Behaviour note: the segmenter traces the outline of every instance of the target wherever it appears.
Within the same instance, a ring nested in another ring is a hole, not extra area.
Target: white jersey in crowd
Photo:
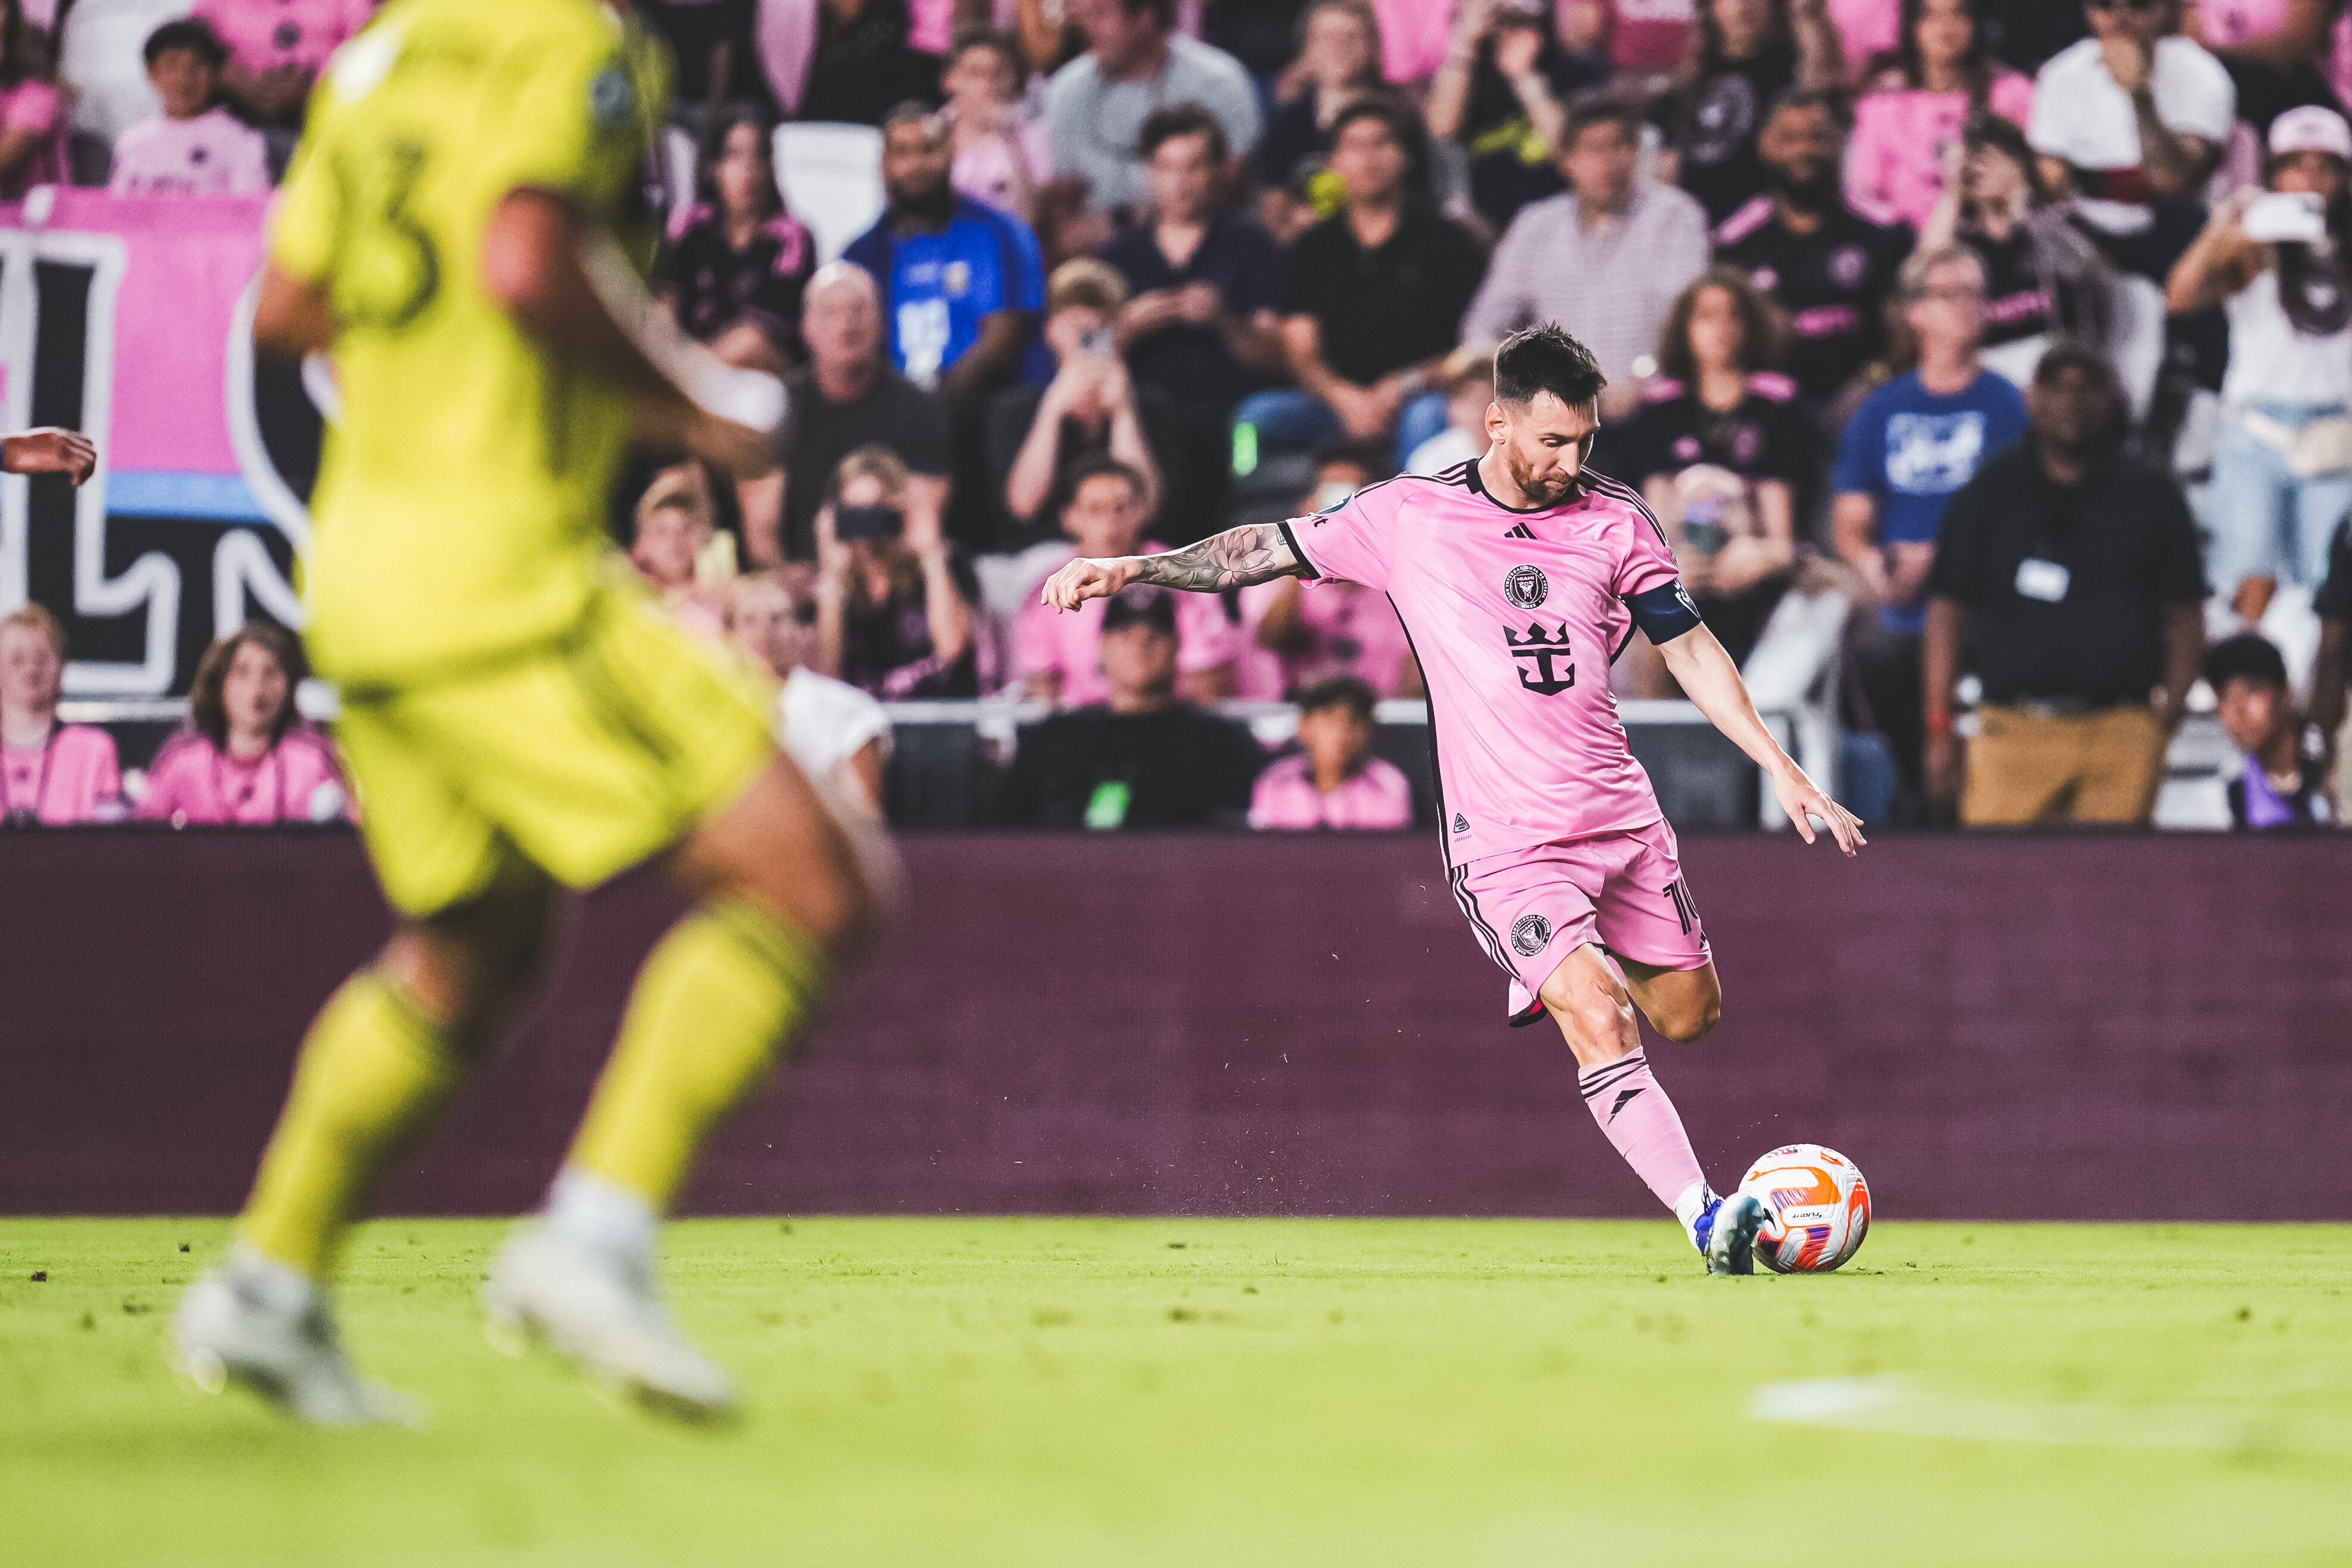
[[[814,781],[877,812],[881,802],[870,800],[866,786],[848,767],[850,758],[869,743],[878,739],[886,760],[891,741],[891,724],[882,706],[866,691],[804,668],[793,671],[777,699],[776,728],[780,743]]]
[[[2273,264],[2226,301],[2231,352],[2221,393],[2227,404],[2284,403],[2320,407],[2352,406],[2352,301],[2345,298],[2343,275],[2334,267],[2314,269],[2295,279],[2304,303],[2299,324],[2282,299],[2282,267]]]
[[[2142,181],[2136,176],[2142,161],[2137,115],[2130,96],[2116,80],[2105,64],[2098,38],[2085,38],[2051,58],[2037,75],[2028,139],[2035,152],[2081,169],[2108,174],[2113,189],[2088,193],[2076,210],[2085,221],[2110,233],[2129,234],[2147,230],[2152,220]],[[2157,41],[2150,81],[2158,120],[2170,131],[2197,136],[2218,147],[2226,141],[2235,119],[2235,88],[2217,57],[2189,37],[2173,36]]]

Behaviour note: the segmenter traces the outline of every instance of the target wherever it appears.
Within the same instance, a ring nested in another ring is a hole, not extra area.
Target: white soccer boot
[[[530,1339],[541,1340],[605,1385],[655,1409],[697,1420],[724,1417],[736,1406],[733,1385],[726,1372],[687,1343],[656,1296],[649,1263],[625,1261],[534,1223],[517,1233],[503,1249],[484,1288],[491,1343],[513,1354]]]
[[[1714,1201],[1694,1227],[1694,1239],[1705,1258],[1708,1275],[1749,1275],[1755,1273],[1754,1245],[1768,1215],[1764,1203],[1750,1194],[1738,1192]]]
[[[174,1317],[175,1364],[197,1387],[216,1394],[234,1381],[300,1419],[320,1426],[420,1425],[420,1412],[413,1400],[360,1376],[345,1356],[324,1294],[288,1270],[251,1257],[233,1257],[228,1266],[206,1274],[189,1287]]]

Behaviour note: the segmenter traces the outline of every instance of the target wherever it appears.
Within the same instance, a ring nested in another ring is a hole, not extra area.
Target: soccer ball
[[[1775,1272],[1834,1270],[1859,1250],[1870,1224],[1870,1193],[1862,1173],[1847,1157],[1819,1145],[1797,1144],[1776,1149],[1758,1159],[1742,1178],[1738,1190],[1760,1198],[1769,1214],[1757,1242],[1756,1258]]]

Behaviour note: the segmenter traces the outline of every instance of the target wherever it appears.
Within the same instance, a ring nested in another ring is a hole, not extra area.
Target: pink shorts
[[[1514,1026],[1534,1021],[1544,1010],[1537,994],[1555,968],[1581,946],[1596,942],[1612,955],[1664,969],[1692,970],[1711,962],[1711,949],[1682,871],[1672,827],[1664,819],[1639,829],[1483,857],[1453,868],[1454,894],[1486,950],[1510,977],[1509,1020]]]

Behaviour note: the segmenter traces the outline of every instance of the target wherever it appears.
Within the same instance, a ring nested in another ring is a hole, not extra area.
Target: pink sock
[[[1594,1119],[1625,1161],[1664,1205],[1676,1211],[1695,1186],[1704,1190],[1704,1177],[1675,1106],[1653,1075],[1643,1051],[1638,1048],[1623,1058],[1580,1071],[1580,1088]]]

